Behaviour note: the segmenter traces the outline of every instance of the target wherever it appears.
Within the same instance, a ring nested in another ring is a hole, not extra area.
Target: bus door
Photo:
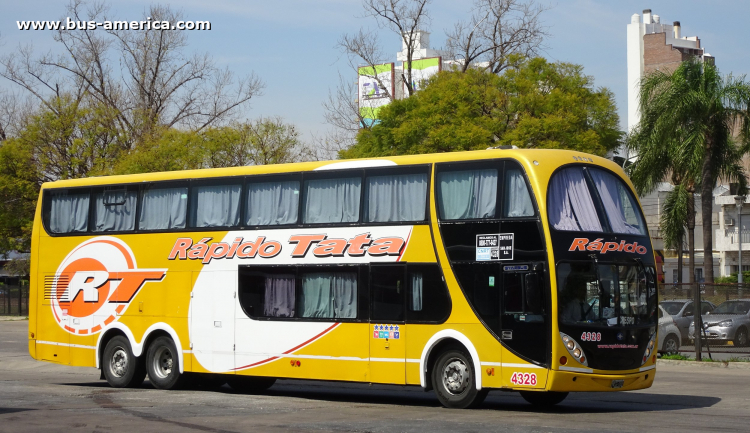
[[[502,264],[502,294],[501,337],[503,344],[520,357],[541,367],[548,365],[548,358],[550,351],[550,345],[548,333],[550,323],[545,293],[543,286],[543,265],[531,263]],[[545,383],[546,369],[533,369],[536,374],[533,383],[523,383],[523,385],[535,385],[542,388]],[[530,373],[525,370],[519,373]]]
[[[370,381],[377,383],[406,384],[405,360],[406,354],[405,316],[406,284],[406,266],[402,264],[372,264],[370,268],[370,336]]]
[[[190,318],[190,336],[194,357],[203,369],[212,372],[225,372],[230,371],[235,367],[234,354],[235,305],[236,301],[237,271],[222,270],[210,271],[193,272],[193,289],[191,293]],[[193,364],[193,370],[200,372],[202,370]]]

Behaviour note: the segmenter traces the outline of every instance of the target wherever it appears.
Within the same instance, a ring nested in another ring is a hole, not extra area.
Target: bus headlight
[[[643,356],[641,365],[645,364],[648,360],[653,350],[655,345],[656,333],[653,333],[648,344]]]
[[[572,357],[581,364],[585,366],[588,366],[587,360],[582,349],[578,343],[573,339],[569,336],[561,332],[560,334],[564,344],[566,348]]]

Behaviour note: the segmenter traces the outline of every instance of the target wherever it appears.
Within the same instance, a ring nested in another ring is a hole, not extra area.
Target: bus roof
[[[490,148],[485,150],[437,153],[342,160],[336,160],[232,167],[145,173],[124,175],[100,176],[47,182],[42,185],[43,189],[54,188],[150,182],[172,180],[286,173],[354,168],[382,167],[423,164],[439,162],[449,162],[504,158],[509,158],[524,162],[528,168],[534,160],[551,172],[561,165],[578,162],[587,162],[602,166],[616,172],[627,179],[620,166],[609,160],[595,155],[575,151],[554,149],[504,149]]]

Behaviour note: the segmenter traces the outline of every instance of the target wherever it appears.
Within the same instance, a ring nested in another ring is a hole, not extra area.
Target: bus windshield
[[[564,324],[608,326],[651,325],[656,324],[656,291],[653,267],[646,267],[639,263],[625,264],[609,264],[597,263],[593,262],[563,262],[558,265],[558,291],[559,321]]]

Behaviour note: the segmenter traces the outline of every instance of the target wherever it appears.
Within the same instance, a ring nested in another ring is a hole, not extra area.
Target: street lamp
[[[742,210],[745,200],[745,196],[739,195],[734,197],[736,204],[738,215],[738,220],[737,224],[738,232],[738,259],[739,263],[738,280],[738,284],[740,288],[743,282],[742,267],[742,238],[741,236],[742,224],[741,220]]]

